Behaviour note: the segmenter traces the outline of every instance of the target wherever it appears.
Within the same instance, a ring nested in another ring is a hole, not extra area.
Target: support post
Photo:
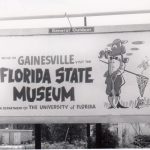
[[[90,133],[90,124],[87,124],[87,146],[88,150],[89,148],[93,148],[91,146]]]
[[[103,148],[102,141],[102,125],[103,124],[99,123],[97,124],[96,125],[96,148]]]
[[[90,124],[87,124],[87,148],[91,148],[90,134]],[[84,26],[87,26],[87,19],[85,15],[84,20]]]
[[[84,20],[84,26],[87,26],[87,17],[85,15]]]
[[[35,124],[35,149],[41,149],[41,124]]]

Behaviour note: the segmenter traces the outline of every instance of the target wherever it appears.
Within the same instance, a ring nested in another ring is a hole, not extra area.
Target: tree
[[[94,126],[93,131],[94,129],[93,134],[95,137],[97,133],[97,136],[99,133],[101,137],[99,142],[100,142],[99,146],[101,147],[99,148],[116,148],[118,145],[118,141],[119,141],[117,133],[113,131],[110,131],[109,129],[111,125],[109,124],[101,124],[101,129],[100,131],[96,131],[96,129]]]
[[[71,143],[76,140],[85,140],[86,136],[86,125],[84,124],[45,124],[43,125],[42,126],[42,135],[43,139],[50,142],[50,141],[52,142],[56,141],[54,142],[60,142],[65,141],[65,137],[67,142]]]
[[[134,137],[134,141],[133,144],[139,147],[144,148],[150,147],[150,135],[138,135]]]

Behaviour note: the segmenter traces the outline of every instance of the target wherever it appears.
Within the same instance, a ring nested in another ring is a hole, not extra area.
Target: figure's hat
[[[107,45],[107,46],[111,47],[112,45],[120,43],[123,44],[125,44],[129,41],[125,40],[116,39],[111,43]]]

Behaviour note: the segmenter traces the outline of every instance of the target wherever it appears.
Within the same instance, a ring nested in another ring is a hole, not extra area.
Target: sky
[[[62,14],[66,12],[71,13],[81,13],[96,12],[115,11],[130,10],[149,9],[150,9],[150,4],[149,0],[0,0],[0,15],[3,16],[18,16],[18,14],[21,15],[32,15],[51,14]]]
[[[71,14],[85,13],[106,12],[118,11],[139,10],[150,10],[150,0],[0,0],[0,17],[11,17],[18,16],[47,15],[66,14],[64,13]],[[88,17],[87,21],[88,25],[88,26],[99,25],[129,24],[150,23],[150,14],[141,14],[137,15],[130,15],[112,16],[92,17]],[[0,28],[17,28],[44,27],[58,27],[69,26],[69,23],[66,17],[62,19],[49,19],[37,20],[15,21],[1,21],[0,26]],[[83,18],[70,18],[70,19],[72,26],[82,26],[83,24]]]

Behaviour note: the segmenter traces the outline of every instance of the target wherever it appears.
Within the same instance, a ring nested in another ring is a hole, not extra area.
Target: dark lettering
[[[56,94],[56,88],[53,88],[52,92],[52,96],[55,101],[59,101],[60,100],[61,90],[59,87]]]
[[[45,87],[41,87],[37,88],[37,96],[39,96],[37,99],[37,101],[40,101],[44,99],[44,93]]]
[[[43,82],[44,84],[47,80],[47,83],[51,83],[51,81],[50,74],[48,69],[45,69],[44,75],[43,78]]]
[[[75,82],[76,84],[78,82],[78,78],[77,69],[75,68],[72,73],[72,75],[70,81],[71,83]]]
[[[88,83],[92,83],[93,81],[94,80],[89,78],[91,77],[90,71],[92,71],[92,67],[88,67],[90,68],[86,68],[86,75],[85,82]]]
[[[25,87],[22,87],[22,88],[19,92],[16,87],[13,87],[13,100],[16,101],[18,99],[22,99],[24,102],[26,99],[26,94]]]
[[[75,100],[74,91],[74,87],[73,87],[67,92],[65,88],[66,87],[62,87],[62,96],[61,94],[62,98],[61,97],[62,101],[65,101],[65,99],[70,97],[70,100],[73,101]]]
[[[51,87],[47,87],[46,90],[46,101],[51,101],[53,99],[50,98],[51,94]]]
[[[64,80],[64,75],[63,70],[64,72],[64,67],[62,67],[56,70],[56,77],[61,77],[58,79],[56,79],[57,84],[58,83],[62,83]]]
[[[26,83],[30,83],[29,77],[30,75],[30,70],[28,68],[24,68],[24,82]]]
[[[36,88],[32,89],[29,87],[26,88],[27,96],[27,100],[30,102],[34,102],[36,98],[36,89],[34,89]]]
[[[23,77],[23,74],[21,70],[19,69],[18,68],[15,72],[15,78],[16,82],[21,82]]]
[[[11,69],[9,69],[9,77],[8,81],[9,83],[14,82],[14,80],[12,76],[13,76],[13,70]]]
[[[42,79],[43,75],[43,71],[40,69],[36,69],[36,83],[40,83]]]
[[[6,77],[6,76],[5,72],[9,70],[6,68],[1,68],[1,82],[4,82],[4,77]]]

